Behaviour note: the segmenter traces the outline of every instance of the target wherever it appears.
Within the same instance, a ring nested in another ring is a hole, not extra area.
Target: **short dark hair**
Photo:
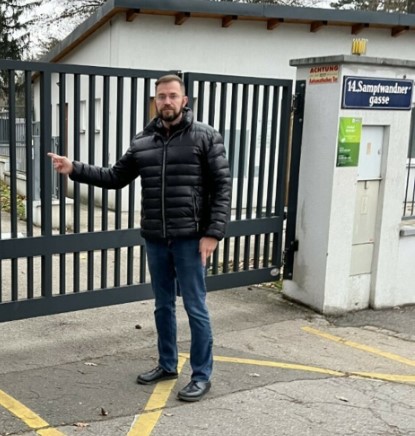
[[[182,89],[183,94],[185,94],[185,87],[184,83],[180,77],[174,74],[170,74],[161,77],[156,81],[155,85],[156,91],[158,86],[158,85],[162,83],[169,83],[174,81],[179,83],[180,85],[181,91]]]

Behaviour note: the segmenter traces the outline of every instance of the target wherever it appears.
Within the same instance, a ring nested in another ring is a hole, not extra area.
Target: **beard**
[[[159,110],[157,108],[157,115],[162,121],[171,122],[175,121],[176,120],[181,116],[183,108],[177,109],[170,107],[168,108],[163,108]]]

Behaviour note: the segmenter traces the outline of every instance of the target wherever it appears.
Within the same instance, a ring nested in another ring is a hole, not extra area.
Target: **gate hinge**
[[[297,240],[293,240],[295,241],[291,241],[288,247],[286,247],[285,252],[286,253],[293,253],[298,251],[299,247],[299,241]]]
[[[292,97],[292,102],[291,111],[294,113],[298,113],[302,111],[303,99],[303,94],[301,93],[294,93]]]

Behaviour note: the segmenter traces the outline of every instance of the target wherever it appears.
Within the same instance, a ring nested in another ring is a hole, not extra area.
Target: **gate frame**
[[[58,255],[64,259],[66,254],[75,256],[82,252],[104,251],[110,249],[140,247],[144,257],[144,240],[141,236],[138,228],[121,228],[112,230],[66,233],[52,234],[52,189],[51,185],[52,171],[47,152],[51,151],[52,123],[51,105],[52,101],[51,88],[51,76],[55,73],[64,79],[65,74],[77,77],[81,75],[111,77],[146,79],[153,80],[172,71],[135,70],[123,68],[101,67],[93,67],[82,65],[50,64],[36,62],[0,61],[0,68],[12,71],[23,71],[26,79],[26,92],[32,92],[28,78],[32,78],[34,71],[39,76],[41,91],[41,128],[40,132],[41,144],[41,185],[42,217],[41,236],[35,236],[29,231],[29,237],[18,238],[17,221],[11,219],[12,239],[0,239],[0,272],[2,260],[11,260],[13,265],[12,274],[16,281],[12,283],[12,301],[1,302],[1,286],[0,290],[0,322],[16,320],[21,319],[151,299],[153,295],[150,283],[142,282],[103,288],[91,289],[80,292],[54,294],[52,288],[52,255]],[[287,162],[292,96],[292,81],[287,79],[273,79],[204,74],[188,72],[183,74],[190,105],[192,105],[195,80],[203,81],[212,80],[235,85],[258,85],[281,87],[283,91],[281,108],[280,140],[275,149],[281,154],[278,160],[278,173],[282,180],[277,185],[274,201],[278,208],[278,216],[230,221],[226,235],[226,239],[253,235],[274,234],[272,257],[273,264],[255,269],[227,271],[217,275],[206,276],[207,291],[217,290],[260,283],[272,280],[279,280],[282,263],[282,252],[284,215],[284,196],[286,187],[285,172]],[[41,297],[18,299],[17,278],[17,259],[26,260],[33,265],[33,257],[40,257],[42,265],[41,286]],[[59,93],[59,102],[65,102],[65,93],[62,86]],[[15,175],[15,157],[12,153],[11,168]],[[16,186],[11,179],[11,195],[16,194]],[[140,272],[145,266],[145,258],[140,257]],[[74,93],[79,96],[79,90],[74,79]],[[32,137],[27,130],[27,148]],[[31,117],[31,109],[26,108],[27,119]],[[12,98],[15,94],[14,85],[10,85]],[[289,215],[293,213],[292,209],[293,205],[290,199]],[[28,210],[29,225],[33,218]],[[64,127],[60,134],[61,138],[66,132]],[[33,194],[29,183],[28,188],[29,195]],[[60,200],[64,199],[64,193],[60,192]],[[74,144],[74,155],[76,159],[76,144]],[[75,115],[80,110],[74,106]],[[17,208],[12,202],[12,212]],[[13,110],[10,121],[13,122]],[[143,98],[149,97],[148,92]],[[294,154],[291,159],[292,167]],[[198,104],[203,104],[201,99]]]

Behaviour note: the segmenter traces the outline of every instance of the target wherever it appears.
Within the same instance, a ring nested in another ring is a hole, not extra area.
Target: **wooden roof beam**
[[[235,15],[227,15],[222,18],[222,27],[226,28],[231,26],[232,22],[237,20],[239,18]]]
[[[272,30],[276,28],[282,23],[284,22],[284,20],[283,18],[280,18],[276,19],[271,19],[267,20],[267,30]]]
[[[126,12],[126,21],[128,22],[132,22],[140,12],[140,9],[131,9]]]
[[[398,36],[404,33],[409,30],[409,26],[396,26],[391,29],[391,36],[394,37]]]
[[[323,27],[327,25],[327,21],[315,21],[310,24],[310,32],[314,33],[321,29]]]
[[[181,25],[189,18],[191,14],[188,12],[181,12],[175,15],[175,25]]]
[[[363,30],[369,27],[369,23],[355,23],[357,24],[353,24],[351,28],[351,34],[356,35],[360,33]]]

